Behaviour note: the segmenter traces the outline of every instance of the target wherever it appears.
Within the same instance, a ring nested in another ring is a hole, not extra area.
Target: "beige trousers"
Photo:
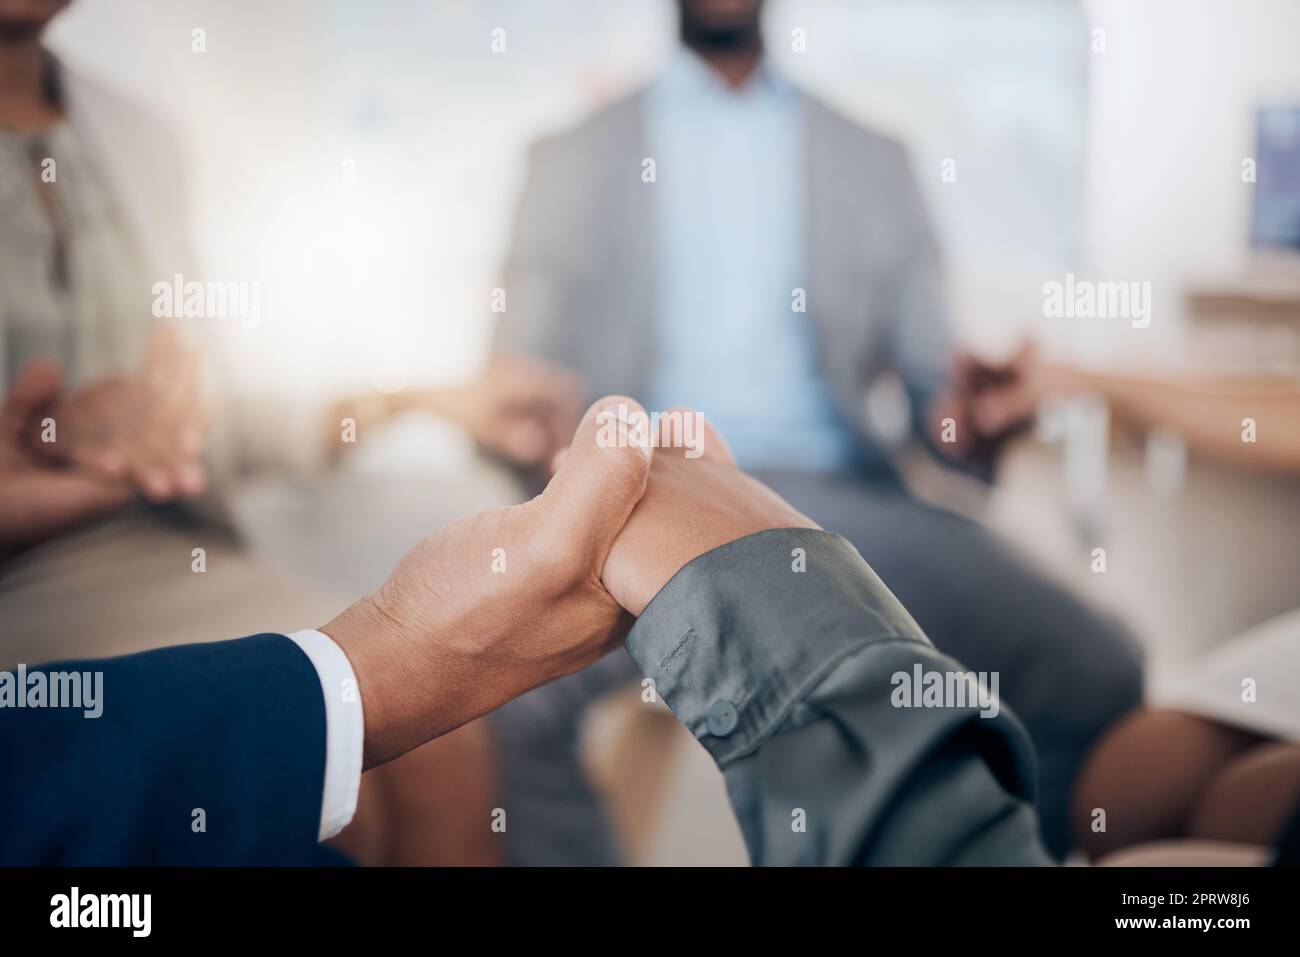
[[[0,669],[59,660],[117,655],[177,644],[230,639],[262,632],[285,633],[323,625],[348,604],[348,598],[332,596],[262,564],[225,531],[209,525],[180,526],[146,510],[133,508],[37,547],[0,566]],[[196,571],[195,549],[203,549],[203,571]]]

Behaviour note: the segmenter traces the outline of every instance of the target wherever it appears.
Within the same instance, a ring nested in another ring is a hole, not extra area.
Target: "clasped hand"
[[[720,435],[706,423],[702,457],[689,458],[630,421],[645,413],[633,399],[613,395],[589,408],[548,486],[524,504],[482,512],[454,522],[420,542],[399,563],[385,584],[321,628],[345,650],[357,675],[365,716],[365,766],[378,764],[489,711],[530,688],[581,669],[618,645],[655,594],[688,562],[720,545],[769,528],[816,526],[764,486],[740,472]],[[616,417],[618,441],[610,441],[609,416]]]
[[[54,442],[43,436],[29,436],[29,446],[49,462],[82,471],[105,481],[120,482],[155,502],[202,494],[206,481],[202,463],[206,415],[199,400],[197,354],[183,345],[174,331],[161,326],[151,338],[140,369],[133,375],[107,377],[64,399],[52,397],[47,415],[55,427]]]
[[[206,482],[201,466],[203,415],[197,399],[197,359],[166,329],[155,335],[140,371],[134,376],[105,379],[69,396],[64,396],[60,370],[52,361],[40,360],[26,366],[0,405],[0,561],[74,526],[114,510],[139,493],[157,501],[202,493]]]

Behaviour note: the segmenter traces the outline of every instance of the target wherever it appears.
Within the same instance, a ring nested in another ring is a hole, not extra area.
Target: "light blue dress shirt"
[[[654,207],[658,266],[658,347],[645,400],[657,411],[683,404],[699,410],[722,431],[743,469],[772,468],[819,472],[849,469],[853,460],[854,441],[837,414],[818,367],[809,315],[793,308],[795,289],[806,289],[806,194],[803,124],[799,99],[794,90],[765,65],[739,89],[732,89],[698,57],[682,49],[650,88],[647,115],[649,154],[655,161]]]

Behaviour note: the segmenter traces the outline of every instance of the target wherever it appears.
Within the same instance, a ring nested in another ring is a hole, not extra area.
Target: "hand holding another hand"
[[[50,462],[83,470],[106,480],[123,480],[155,502],[202,494],[206,482],[201,458],[204,445],[205,417],[198,395],[198,355],[183,345],[174,331],[161,326],[153,335],[140,370],[135,375],[110,377],[52,405],[47,415],[55,422],[55,441],[45,441],[34,422],[28,443]]]
[[[1077,374],[1069,367],[1048,362],[1033,343],[1024,343],[1009,360],[1000,364],[979,363],[967,357],[968,361],[979,366],[977,381],[971,395],[972,422],[977,433],[986,438],[999,438],[1027,425],[1033,418],[1039,406],[1045,399],[1074,390],[1079,384]]]
[[[563,368],[535,359],[501,356],[493,358],[476,379],[464,386],[398,393],[385,398],[382,407],[382,419],[411,410],[429,411],[461,425],[479,445],[513,465],[530,468],[548,465],[557,450],[569,445],[581,415],[582,389],[577,377]]]
[[[578,424],[582,400],[582,390],[578,378],[567,370],[538,360],[515,357],[497,357],[490,362],[477,382],[463,390],[453,404],[453,414],[482,445],[514,464],[525,467],[546,465],[558,449],[568,445]]]
[[[955,424],[955,441],[939,443],[939,448],[967,459],[990,459],[1005,440],[1030,425],[1041,402],[1051,395],[1071,389],[1074,381],[1068,368],[1047,362],[1032,343],[1025,343],[1004,362],[991,362],[967,353],[959,354],[954,363],[952,388],[936,402],[930,416],[935,434],[942,435],[942,421],[951,418]]]
[[[366,726],[365,764],[372,767],[491,710],[528,689],[589,665],[624,640],[634,618],[679,569],[699,555],[742,537],[773,527],[817,527],[760,483],[740,473],[719,434],[706,426],[702,457],[687,459],[684,449],[665,447],[634,420],[646,414],[633,400],[616,395],[589,408],[554,476],[542,494],[527,503],[465,517],[428,537],[403,557],[385,585],[320,629],[342,646],[359,678]]]
[[[58,397],[61,379],[58,367],[51,362],[35,362],[25,368],[0,407],[0,559],[38,543],[71,526],[116,508],[128,501],[132,493],[126,483],[55,466],[32,449],[27,440],[28,432],[50,413]]]
[[[662,420],[647,489],[618,536],[605,562],[601,577],[610,594],[634,616],[639,616],[648,604],[682,567],[709,551],[749,535],[775,528],[819,527],[760,482],[741,471],[724,439],[711,424],[705,422],[700,457],[688,458],[685,449],[671,445],[671,419],[667,415]]]
[[[355,604],[321,629],[345,650],[359,679],[366,728],[365,765],[384,762],[495,708],[532,687],[583,668],[620,643],[632,620],[600,583],[600,572],[617,536],[645,490],[650,468],[650,449],[627,442],[607,447],[598,441],[597,412],[606,405],[639,408],[630,400],[616,396],[592,407],[583,418],[566,461],[542,493],[526,503],[469,515],[430,535],[407,553],[381,588]]]

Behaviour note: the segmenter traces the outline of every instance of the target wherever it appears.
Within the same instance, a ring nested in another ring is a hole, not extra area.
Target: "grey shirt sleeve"
[[[914,679],[935,672],[942,678],[964,669],[932,647],[917,625],[851,545],[840,536],[814,529],[778,529],[752,535],[706,553],[687,565],[654,598],[627,638],[628,651],[674,712],[706,748],[725,774],[728,792],[755,865],[816,865],[1049,864],[1039,842],[1031,798],[1033,752],[1020,722],[994,700],[960,707],[942,701],[925,707],[920,686],[908,697]]]

